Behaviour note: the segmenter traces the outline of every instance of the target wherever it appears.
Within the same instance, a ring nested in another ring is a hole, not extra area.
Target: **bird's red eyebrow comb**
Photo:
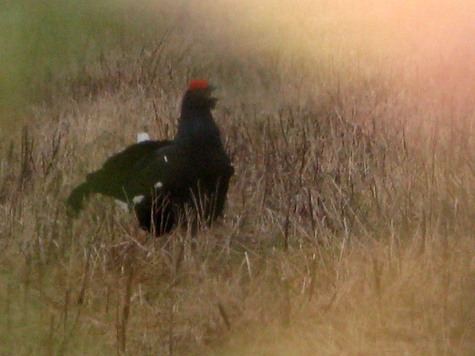
[[[189,84],[188,90],[198,89],[205,89],[209,87],[209,82],[206,80],[202,79],[198,79],[193,81]]]

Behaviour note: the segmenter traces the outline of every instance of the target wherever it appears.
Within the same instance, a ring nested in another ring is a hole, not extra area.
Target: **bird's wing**
[[[169,192],[180,192],[190,185],[193,180],[192,173],[190,169],[191,164],[188,162],[186,153],[179,147],[173,144],[161,148],[155,151],[147,160],[143,160],[136,166],[137,170],[137,174],[130,183],[130,190],[135,196],[140,195],[148,196],[155,191],[163,190]]]
[[[165,141],[145,141],[131,145],[122,151],[109,158],[100,169],[92,173],[87,176],[87,183],[93,192],[111,196],[120,200],[125,200],[134,192],[128,192],[128,186],[130,181],[139,174],[138,170],[141,162],[145,161],[154,156],[154,152],[171,144],[171,141],[163,140]]]
[[[108,173],[119,172],[126,171],[136,164],[140,162],[143,158],[151,154],[155,151],[161,148],[171,144],[171,141],[166,140],[162,141],[157,141],[147,140],[129,146],[120,152],[107,159],[102,168],[102,170]]]

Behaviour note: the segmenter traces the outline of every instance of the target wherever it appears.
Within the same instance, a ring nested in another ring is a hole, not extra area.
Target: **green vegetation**
[[[18,1],[8,1],[0,6],[0,93],[0,129],[11,128],[12,122],[18,123],[18,116],[25,115],[24,108],[33,103],[45,100],[53,89],[59,90],[58,83],[53,84],[54,80],[61,77],[79,76],[87,67],[91,54],[96,61],[101,52],[112,50],[128,26],[124,20],[126,1],[98,1],[20,0]]]
[[[473,6],[469,1],[455,5],[446,0],[409,1],[403,6],[396,1],[260,1],[149,1],[132,2],[12,1],[2,5],[0,27],[1,122],[0,163],[0,304],[0,352],[7,354],[112,354],[353,354],[473,354],[475,347],[474,320],[475,178],[474,88]],[[204,77],[219,85],[221,98],[215,115],[236,165],[224,221],[199,234],[194,246],[184,229],[157,240],[140,231],[134,218],[106,198],[95,198],[78,220],[69,220],[63,202],[73,186],[114,152],[135,141],[137,132],[145,130],[158,139],[173,136],[180,98],[190,78]]]

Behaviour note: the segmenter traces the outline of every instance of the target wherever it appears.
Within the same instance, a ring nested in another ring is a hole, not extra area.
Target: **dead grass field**
[[[472,355],[475,351],[475,76],[474,9],[469,0],[456,5],[444,0],[395,2],[358,1],[259,1],[188,2],[155,1],[104,3],[120,15],[126,26],[121,34],[112,33],[106,49],[95,45],[92,36],[83,54],[37,84],[33,99],[17,119],[27,125],[0,142],[0,350],[1,354],[69,354],[352,355],[383,354]],[[173,136],[181,97],[188,80],[204,76],[220,86],[220,101],[215,114],[236,167],[224,220],[199,234],[194,247],[185,228],[158,240],[139,230],[135,218],[104,197],[94,198],[79,219],[68,220],[63,203],[72,188],[113,153],[135,141],[137,132],[147,130],[156,140]]]

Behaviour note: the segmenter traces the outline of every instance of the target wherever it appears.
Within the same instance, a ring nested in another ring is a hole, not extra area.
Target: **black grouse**
[[[217,99],[212,96],[213,87],[205,80],[194,80],[189,86],[183,98],[177,134],[173,140],[155,141],[147,140],[130,146],[107,160],[102,168],[88,175],[86,181],[73,190],[67,202],[71,212],[76,215],[82,208],[85,200],[90,194],[99,193],[112,197],[127,204],[134,209],[141,227],[159,236],[170,231],[178,225],[191,223],[194,229],[201,223],[211,224],[223,211],[230,179],[234,172],[230,159],[225,151],[219,130],[210,111],[216,106]]]

